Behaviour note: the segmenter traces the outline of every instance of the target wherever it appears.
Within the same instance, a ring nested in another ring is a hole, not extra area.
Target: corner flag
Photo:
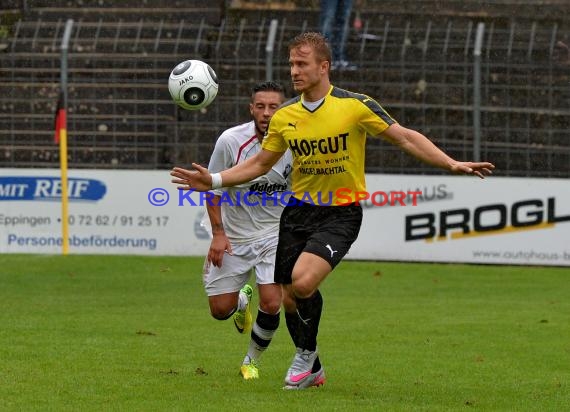
[[[67,126],[66,109],[64,106],[64,99],[63,92],[60,92],[56,110],[55,117],[55,131],[54,140],[55,144],[59,144],[62,134],[67,132],[66,130]]]

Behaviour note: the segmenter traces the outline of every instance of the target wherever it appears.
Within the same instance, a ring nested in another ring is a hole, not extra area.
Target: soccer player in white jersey
[[[233,316],[234,324],[240,333],[252,332],[249,347],[240,369],[240,374],[245,379],[255,379],[259,377],[258,362],[260,356],[267,347],[279,325],[282,296],[281,286],[273,281],[280,217],[287,200],[282,198],[289,189],[289,176],[291,169],[292,153],[287,153],[265,174],[249,182],[232,187],[212,191],[214,195],[212,202],[206,205],[212,232],[212,240],[204,267],[204,286],[209,299],[210,312],[215,319],[224,320]],[[253,88],[249,107],[252,118],[250,122],[238,125],[223,132],[217,140],[208,168],[211,173],[220,172],[244,161],[260,151],[263,138],[271,117],[284,100],[283,86],[274,82],[263,82]],[[255,274],[259,297],[259,307],[254,325],[249,305],[254,290],[247,283],[253,268]]]

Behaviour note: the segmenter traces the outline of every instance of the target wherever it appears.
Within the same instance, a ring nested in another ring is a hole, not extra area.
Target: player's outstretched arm
[[[433,166],[441,168],[457,174],[470,174],[483,178],[487,175],[490,175],[495,167],[492,163],[486,162],[460,162],[453,159],[446,154],[434,144],[424,135],[414,130],[406,128],[398,124],[393,124],[382,133],[382,137],[401,148],[408,153],[422,161]]]
[[[273,152],[262,148],[262,150],[244,162],[222,172],[221,171],[222,183],[221,187],[229,187],[250,181],[268,172],[271,168],[280,158],[284,152]],[[173,178],[171,182],[177,185],[179,189],[186,190],[207,191],[212,188],[212,177],[207,168],[201,166],[195,163],[191,163],[194,170],[189,170],[177,167],[173,168],[170,174]]]

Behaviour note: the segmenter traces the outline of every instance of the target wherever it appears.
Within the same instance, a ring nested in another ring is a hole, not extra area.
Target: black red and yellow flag
[[[54,140],[56,144],[59,144],[62,133],[66,133],[67,124],[66,111],[64,104],[64,97],[61,91],[58,101],[55,116],[55,131]]]

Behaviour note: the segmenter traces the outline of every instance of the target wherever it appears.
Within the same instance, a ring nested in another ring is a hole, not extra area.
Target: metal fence
[[[315,28],[315,16],[292,19],[285,13],[278,17],[257,19],[237,18],[214,24],[196,14],[181,18],[107,20],[102,18],[74,21],[69,52],[69,166],[75,168],[168,168],[193,161],[206,162],[221,130],[248,119],[249,88],[256,82],[270,76],[286,85],[291,97],[286,44],[296,33]],[[391,15],[365,19],[362,30],[351,32],[348,46],[349,58],[360,67],[355,71],[333,71],[332,80],[335,85],[375,97],[401,124],[420,130],[454,157],[468,160],[478,155],[497,164],[499,175],[570,177],[569,101],[570,97],[570,43],[563,26],[556,22],[524,20],[479,21],[467,18],[409,18]],[[65,21],[36,19],[17,21],[3,40],[0,73],[0,167],[58,167],[58,149],[53,143],[53,122],[59,87],[61,38]],[[205,110],[193,113],[177,109],[170,99],[166,85],[169,72],[179,61],[195,57],[209,62],[220,77],[220,92],[215,102]],[[431,173],[435,172],[380,139],[368,139],[366,168],[368,172],[401,173]],[[268,41],[273,26],[274,43]],[[273,46],[268,60],[267,45]],[[478,32],[480,50],[475,49]]]

